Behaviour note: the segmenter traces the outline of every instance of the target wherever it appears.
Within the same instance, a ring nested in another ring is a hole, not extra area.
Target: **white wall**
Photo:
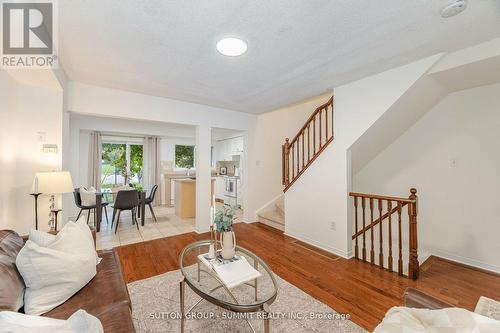
[[[500,218],[497,211],[500,201],[496,190],[500,187],[500,153],[499,149],[500,135],[500,84],[496,84],[452,93],[427,113],[406,132],[363,168],[354,178],[354,191],[407,196],[409,187],[415,186],[419,193],[419,214],[418,218],[419,246],[421,255],[434,254],[487,269],[500,272],[500,243],[497,238],[500,233]]]
[[[253,190],[255,195],[255,199],[254,204],[257,211],[261,209],[276,197],[282,194],[281,173],[282,166],[281,163],[281,146],[284,142],[286,135],[286,124],[287,114],[286,110],[280,110],[260,115],[257,120],[254,145],[253,158],[250,162],[253,168],[254,172],[251,179],[254,184]]]
[[[1,119],[0,124],[0,148],[1,152],[0,159],[0,182],[3,186],[0,186],[0,229],[14,228],[15,215],[15,200],[14,195],[15,191],[16,157],[16,147],[12,144],[16,135],[14,126],[12,125],[17,113],[17,83],[4,71],[0,69],[0,115]],[[12,121],[7,121],[8,118]]]
[[[354,82],[335,88],[334,97],[335,138],[333,142],[286,193],[285,198],[285,210],[286,216],[285,233],[345,257],[351,256],[351,202],[348,196],[351,186],[350,146],[414,84],[436,62],[436,57],[431,57]]]
[[[21,234],[27,234],[30,228],[34,228],[33,198],[29,195],[35,173],[42,171],[60,170],[62,161],[63,94],[61,89],[21,84],[12,79],[5,71],[0,70],[1,94],[8,94],[8,96],[1,96],[0,103],[2,122],[7,129],[2,136],[2,146],[6,148],[2,153],[2,197],[2,204],[5,208],[7,221],[1,222]],[[39,212],[39,229],[48,230],[48,197],[43,195],[40,199]],[[58,154],[43,154],[42,149],[43,143],[58,144]],[[45,132],[46,142],[38,142],[37,132]]]

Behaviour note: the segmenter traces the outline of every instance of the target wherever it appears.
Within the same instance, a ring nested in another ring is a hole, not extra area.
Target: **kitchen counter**
[[[194,182],[196,179],[196,175],[188,176],[187,176],[185,172],[179,173],[181,172],[168,172],[170,173],[165,173],[162,175],[164,179],[164,186],[165,202],[167,206],[168,207],[172,207],[172,196],[173,196],[171,192],[172,182],[179,179],[185,179],[187,180],[192,179]]]
[[[175,214],[181,218],[192,218],[196,217],[196,179],[188,178],[187,179],[185,175],[183,178],[173,179],[175,186]],[[212,201],[211,199],[214,194],[214,186],[215,180],[213,177],[211,180],[211,196],[207,199],[212,205]]]

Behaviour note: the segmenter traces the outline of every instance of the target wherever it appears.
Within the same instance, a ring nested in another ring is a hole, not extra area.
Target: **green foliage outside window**
[[[143,146],[141,145],[130,145],[130,171],[131,175],[137,175],[140,184],[142,182],[143,172]]]
[[[101,177],[103,185],[108,176],[115,175],[122,175],[125,179],[126,185],[134,175],[137,175],[139,182],[142,182],[143,172],[143,145],[138,145],[130,144],[130,163],[129,172],[127,172],[127,161],[126,157],[127,151],[127,144],[102,143],[102,177]],[[115,181],[116,183],[116,176]]]
[[[190,168],[194,167],[194,146],[182,145],[176,145],[175,148],[175,163],[176,167],[181,168]]]

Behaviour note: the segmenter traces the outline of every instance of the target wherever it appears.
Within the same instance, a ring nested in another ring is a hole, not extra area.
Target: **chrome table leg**
[[[185,299],[185,283],[184,278],[180,283],[180,303],[181,323],[181,333],[184,333],[185,317],[185,303],[184,305]]]
[[[270,325],[269,312],[270,310],[268,304],[264,304],[263,307],[264,312],[265,316],[264,321],[264,331],[265,333],[269,333],[270,331]]]

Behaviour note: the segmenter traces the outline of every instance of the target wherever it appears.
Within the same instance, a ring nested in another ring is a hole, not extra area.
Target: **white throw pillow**
[[[99,319],[89,314],[85,311],[81,309],[77,311],[66,320],[55,319],[46,317],[28,315],[16,312],[6,311],[0,312],[0,333],[22,333],[76,333],[103,333],[103,327],[99,320]]]
[[[46,247],[50,245],[56,238],[56,236],[52,234],[45,232],[33,229],[31,229],[29,233],[29,240],[33,241],[35,243],[40,246]]]
[[[66,223],[53,241],[46,247],[40,246],[29,239],[20,251],[16,259],[16,265],[25,282],[26,287],[24,299],[24,309],[26,314],[39,315],[49,311],[63,303],[82,288],[95,276],[97,259],[94,244],[90,230],[87,225],[80,222],[75,223],[71,222]]]
[[[94,206],[96,203],[96,190],[94,187],[90,187],[88,190],[83,187],[81,187],[79,191],[80,193],[81,201],[83,206]]]

